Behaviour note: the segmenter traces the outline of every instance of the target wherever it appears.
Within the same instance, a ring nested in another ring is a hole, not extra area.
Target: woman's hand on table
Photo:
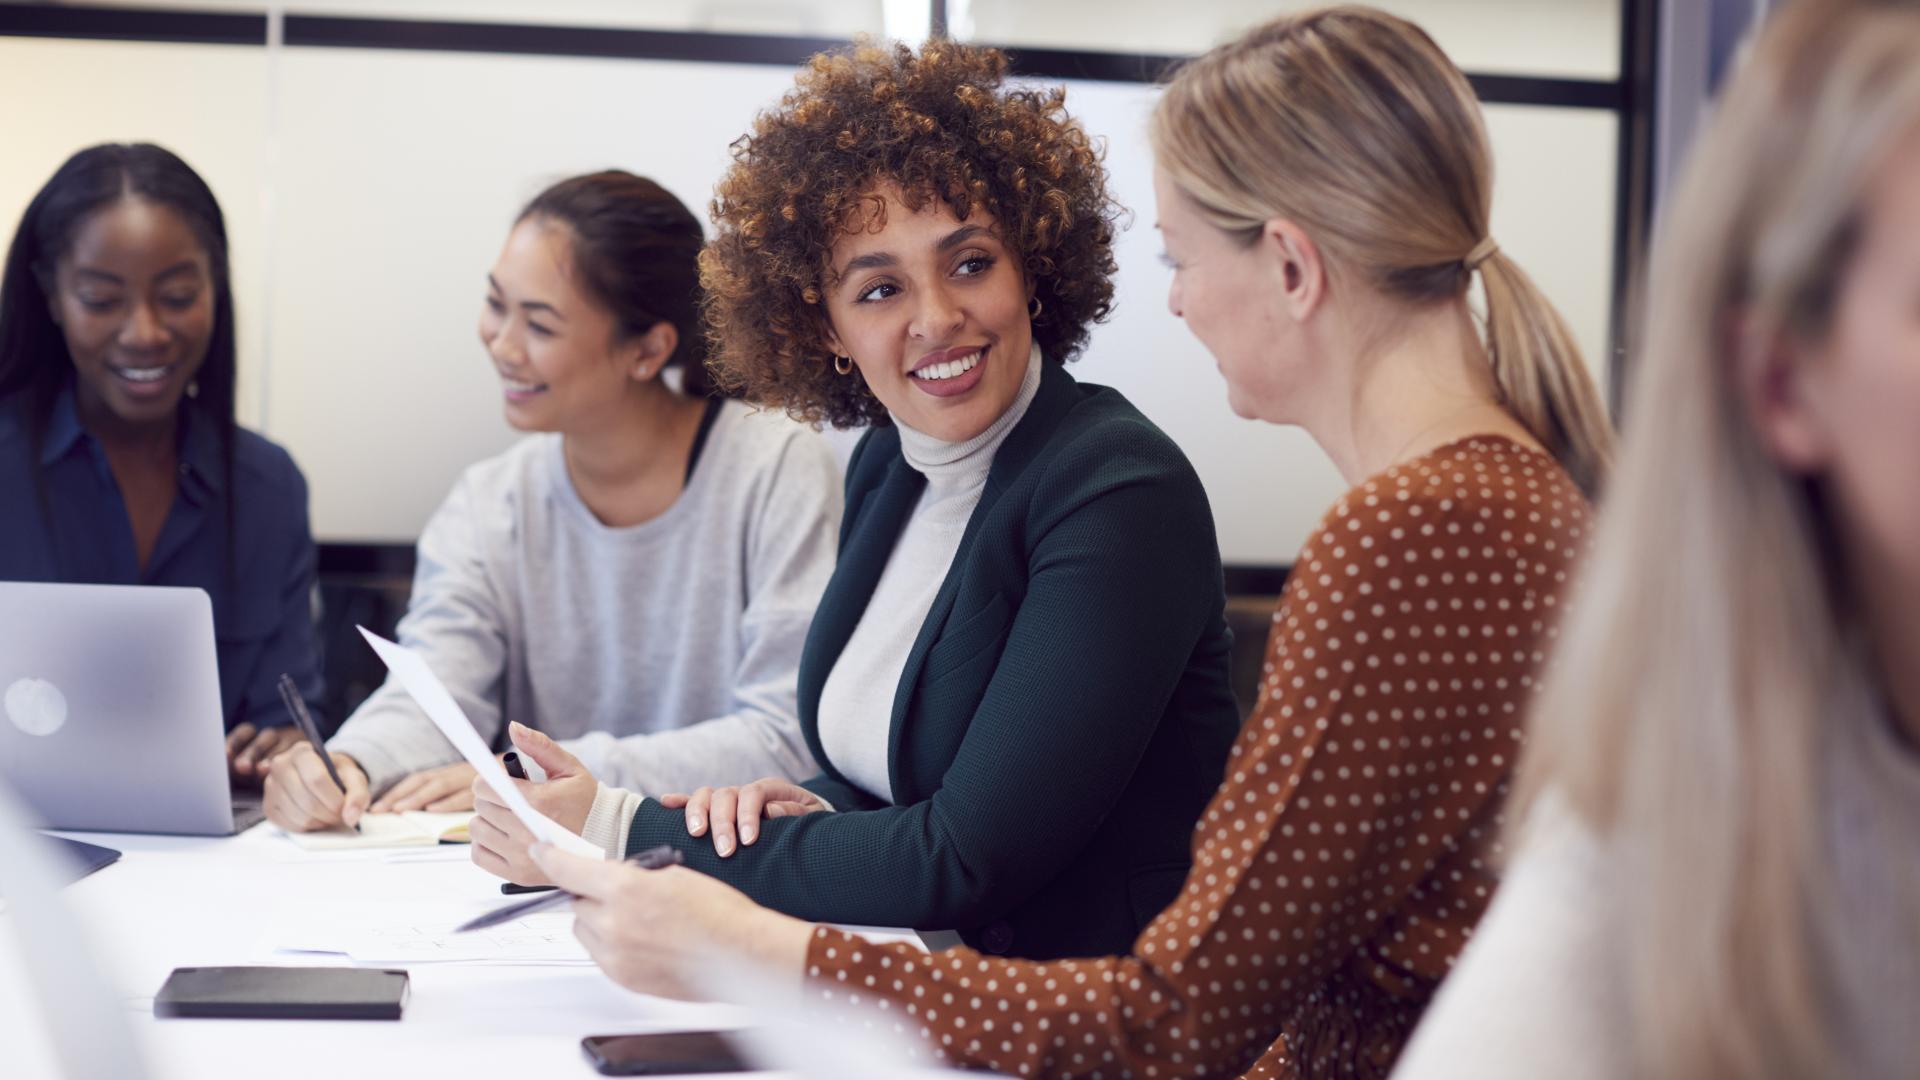
[[[628,863],[582,858],[540,843],[530,853],[545,879],[576,895],[574,933],[601,969],[618,984],[639,992],[682,998],[707,996],[685,982],[684,973],[701,965],[716,950],[732,951],[779,979],[790,979],[796,994],[802,985],[807,951],[815,929],[811,924],[765,909],[726,883],[680,866],[648,871]]]
[[[790,781],[779,778],[765,778],[740,787],[701,788],[691,794],[668,794],[657,799],[667,809],[684,808],[688,834],[699,838],[711,829],[715,852],[723,858],[731,856],[739,846],[749,846],[757,841],[761,818],[789,817],[831,809],[826,803],[810,791]]]
[[[548,778],[543,784],[519,779],[512,781],[537,811],[576,834],[582,832],[600,784],[577,758],[545,735],[516,722],[509,725],[509,736],[519,752],[539,765]],[[480,778],[471,784],[475,814],[469,826],[472,861],[483,869],[521,885],[551,884],[527,852],[535,837],[507,806],[501,796]]]
[[[263,780],[274,757],[297,745],[304,744],[304,736],[292,725],[256,728],[254,724],[243,722],[227,734],[226,749],[231,776],[242,781],[254,781]]]
[[[454,812],[474,809],[474,786],[478,773],[472,766],[463,761],[410,774],[398,782],[371,806],[372,812],[400,812],[414,810],[437,812]]]

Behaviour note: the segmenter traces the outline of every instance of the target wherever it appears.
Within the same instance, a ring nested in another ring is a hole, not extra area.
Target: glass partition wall
[[[150,140],[175,148],[210,180],[230,217],[242,353],[241,420],[289,447],[309,476],[314,526],[329,566],[397,565],[461,468],[508,445],[494,378],[474,334],[485,273],[518,206],[551,180],[611,165],[653,176],[702,211],[735,139],[789,85],[794,65],[859,33],[916,39],[933,30],[1010,49],[1020,77],[1067,85],[1069,107],[1106,146],[1114,187],[1135,215],[1120,241],[1119,305],[1112,320],[1096,328],[1079,376],[1120,387],[1185,447],[1209,487],[1226,562],[1249,575],[1286,565],[1340,482],[1301,433],[1226,420],[1223,390],[1206,355],[1164,307],[1169,274],[1157,262],[1144,124],[1166,67],[1300,2],[1235,0],[1180,6],[1142,0],[376,0],[128,0],[37,4],[0,2],[0,205],[0,241],[6,240],[31,194],[74,149],[105,140]],[[1610,378],[1625,281],[1646,222],[1644,58],[1651,48],[1653,0],[1384,0],[1381,6],[1419,22],[1467,69],[1486,104],[1497,169],[1495,234],[1566,312],[1599,376]]]

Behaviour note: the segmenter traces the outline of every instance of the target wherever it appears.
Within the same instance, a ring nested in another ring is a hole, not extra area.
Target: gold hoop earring
[[[1029,312],[1031,321],[1038,319],[1043,309],[1043,303],[1037,295],[1030,298]]]
[[[837,373],[842,376],[846,376],[851,374],[853,369],[853,363],[850,357],[845,357],[836,355],[834,359],[834,366]]]

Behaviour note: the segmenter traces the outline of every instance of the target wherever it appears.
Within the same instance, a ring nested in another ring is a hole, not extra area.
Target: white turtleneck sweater
[[[960,444],[937,440],[895,420],[907,464],[927,477],[929,482],[892,552],[865,611],[825,682],[817,714],[819,735],[828,759],[851,781],[884,802],[893,803],[888,764],[892,707],[906,660],[958,550],[966,526],[981,497],[996,451],[1026,412],[1039,387],[1042,367],[1038,345],[1032,347],[1023,381],[1012,405],[982,433]],[[617,859],[625,854],[632,819],[644,795],[602,783],[581,834]],[[956,939],[934,938],[938,948],[957,943]]]
[[[996,452],[1029,407],[1039,387],[1042,363],[1038,346],[1032,347],[1023,381],[1011,406],[983,432],[961,443],[946,442],[919,432],[894,417],[906,463],[927,478],[927,485],[894,548],[862,616],[824,684],[818,708],[818,735],[829,761],[849,780],[884,802],[894,802],[888,767],[891,719],[898,685],[910,652],[956,554],[968,521],[980,501]]]

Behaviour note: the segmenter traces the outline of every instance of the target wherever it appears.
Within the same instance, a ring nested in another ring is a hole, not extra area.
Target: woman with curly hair
[[[1187,873],[1192,827],[1218,779],[1240,718],[1229,688],[1223,581],[1210,510],[1200,480],[1178,448],[1115,390],[1080,384],[1064,368],[1111,305],[1115,207],[1095,147],[1063,110],[1061,92],[1003,88],[1006,57],[992,50],[933,43],[920,50],[867,46],[814,59],[779,108],[761,117],[717,191],[717,236],[702,256],[715,370],[754,400],[841,427],[871,424],[849,465],[839,561],[811,627],[798,672],[801,728],[823,772],[800,785],[781,780],[654,799],[600,785],[560,748],[525,743],[553,780],[527,790],[554,818],[589,835],[611,836],[614,855],[672,842],[690,864],[775,908],[804,918],[949,931],[983,951],[1043,959],[1123,950],[1173,896]],[[545,880],[526,854],[526,833],[490,792],[482,792],[474,832],[480,864],[521,882]]]
[[[1278,19],[1182,68],[1152,120],[1158,221],[1174,271],[1169,305],[1216,359],[1237,414],[1305,428],[1353,484],[1305,543],[1277,611],[1259,698],[1193,838],[1194,865],[1179,895],[1120,956],[1037,962],[883,945],[758,908],[722,882],[677,870],[647,872],[535,850],[539,867],[576,894],[577,933],[615,981],[644,991],[679,992],[683,967],[719,942],[745,951],[807,992],[870,1005],[948,1062],[1022,1076],[1380,1076],[1386,1073],[1491,896],[1503,808],[1526,705],[1592,512],[1582,488],[1604,477],[1610,442],[1595,388],[1559,316],[1489,236],[1491,173],[1484,126],[1469,83],[1417,26],[1366,8],[1338,8]],[[1486,288],[1485,338],[1467,298],[1475,277]]]

